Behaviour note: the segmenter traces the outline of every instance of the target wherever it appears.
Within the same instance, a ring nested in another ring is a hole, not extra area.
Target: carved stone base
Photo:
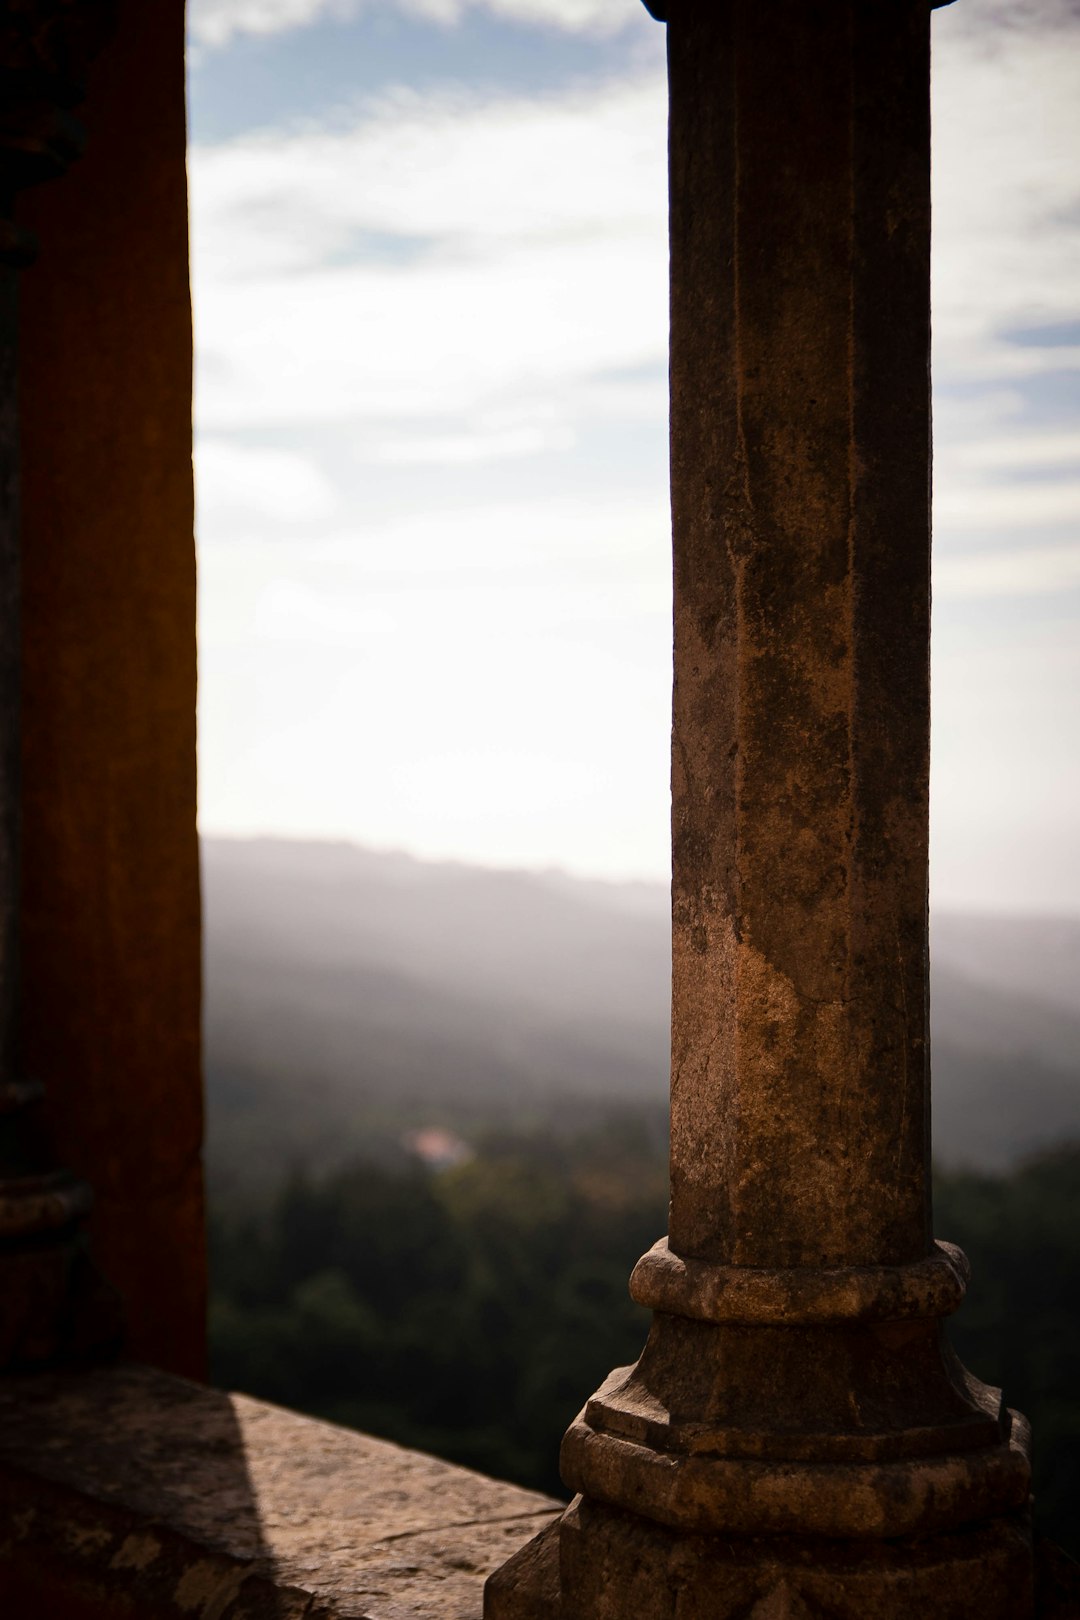
[[[638,1264],[630,1292],[654,1313],[648,1341],[636,1365],[614,1371],[567,1431],[561,1453],[561,1476],[578,1496],[550,1534],[530,1545],[487,1583],[484,1620],[904,1620],[924,1614],[939,1620],[1029,1620],[1033,1613],[1029,1437],[1026,1421],[959,1364],[944,1337],[942,1320],[962,1299],[968,1268],[960,1251],[942,1243],[917,1262],[893,1266],[772,1269],[728,1266],[678,1256],[662,1241]]]
[[[485,1592],[484,1620],[746,1620],[908,1620],[919,1614],[939,1620],[1023,1620],[1034,1612],[1031,1533],[1026,1512],[946,1536],[886,1542],[842,1542],[804,1538],[737,1538],[680,1534],[620,1510],[577,1498],[564,1515],[489,1579]]]

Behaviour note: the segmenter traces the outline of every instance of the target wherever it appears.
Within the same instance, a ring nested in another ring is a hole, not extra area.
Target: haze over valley
[[[210,1173],[221,1183],[275,1181],[293,1165],[322,1170],[353,1158],[393,1152],[404,1130],[431,1122],[468,1133],[503,1125],[575,1128],[615,1108],[640,1112],[662,1133],[668,1084],[669,897],[661,884],[619,884],[433,862],[336,843],[211,838],[203,841],[206,924],[206,1036]],[[1002,1169],[1034,1150],[1080,1135],[1080,919],[942,915],[934,917],[932,1000],[935,1156],[940,1164]]]

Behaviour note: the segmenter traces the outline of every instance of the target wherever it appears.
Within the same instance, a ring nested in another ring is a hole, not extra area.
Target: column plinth
[[[928,1259],[903,1267],[769,1270],[680,1261],[664,1241],[640,1262],[631,1283],[634,1298],[655,1310],[649,1340],[636,1366],[614,1371],[568,1431],[560,1463],[566,1484],[590,1499],[645,1516],[674,1531],[702,1534],[803,1536],[853,1540],[940,1535],[987,1517],[1024,1509],[1030,1488],[1026,1421],[1004,1407],[1000,1391],[981,1384],[959,1364],[942,1336],[941,1318],[962,1300],[967,1268],[960,1250],[940,1244]]]

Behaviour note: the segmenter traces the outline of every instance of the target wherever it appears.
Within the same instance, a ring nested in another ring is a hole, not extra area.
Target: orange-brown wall
[[[87,100],[78,114],[88,133],[86,153],[65,178],[24,196],[19,215],[41,238],[40,260],[24,275],[21,348],[24,536],[24,1071],[47,1085],[46,1119],[57,1159],[89,1179],[98,1200],[90,1228],[98,1266],[126,1300],[129,1353],[168,1369],[199,1376],[205,1365],[205,1264],[201,1165],[200,906],[196,820],[196,672],[183,0],[120,0],[118,35],[92,67]]]

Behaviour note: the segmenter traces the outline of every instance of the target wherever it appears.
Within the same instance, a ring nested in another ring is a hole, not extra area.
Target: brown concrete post
[[[593,1620],[723,1620],[723,1616],[1024,1617],[1032,1604],[1025,1424],[951,1357],[940,1324],[964,1295],[964,1256],[930,1240],[927,1007],[927,798],[929,741],[929,0],[712,0],[668,0],[671,115],[672,475],[675,564],[671,1228],[635,1270],[631,1292],[655,1317],[638,1365],[614,1372],[565,1436],[561,1466],[577,1497],[556,1531],[488,1584],[488,1620],[544,1614]]]

